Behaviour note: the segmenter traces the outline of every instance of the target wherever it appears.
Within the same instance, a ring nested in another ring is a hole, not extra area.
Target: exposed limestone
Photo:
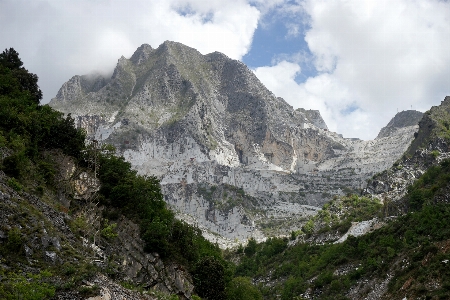
[[[348,231],[340,238],[334,243],[341,243],[345,241],[348,237],[350,235],[356,237],[362,235],[363,235],[372,231],[380,228],[384,225],[383,222],[381,222],[376,218],[370,220],[358,222],[353,222],[352,225]]]
[[[412,110],[403,111],[398,113],[386,126],[381,129],[377,137],[377,138],[387,137],[391,135],[397,130],[401,128],[417,125],[422,118],[423,117],[423,113],[416,111]]]
[[[92,139],[115,145],[119,154],[123,155],[140,174],[157,175],[160,179],[165,199],[182,218],[193,220],[208,232],[218,234],[219,238],[211,236],[212,241],[223,240],[222,246],[245,242],[250,236],[262,240],[268,232],[263,230],[275,221],[278,229],[269,234],[282,234],[298,229],[299,222],[316,211],[310,206],[319,207],[333,196],[361,189],[368,178],[392,165],[405,152],[418,125],[399,127],[386,136],[370,141],[343,138],[339,134],[329,131],[318,111],[300,109],[294,110],[288,103],[272,94],[245,65],[218,52],[202,55],[196,50],[177,43],[167,41],[155,49],[146,44],[139,47],[130,59],[120,58],[111,78],[105,80],[95,76],[75,76],[64,85],[50,104],[54,108],[75,116],[77,126],[84,128]],[[231,198],[227,196],[231,191],[230,186],[243,192]],[[218,188],[221,192],[202,193],[205,189]]]

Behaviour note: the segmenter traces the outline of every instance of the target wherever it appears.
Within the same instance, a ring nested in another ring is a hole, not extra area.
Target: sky
[[[140,44],[146,43],[156,48],[166,40],[176,41],[197,49],[204,54],[219,51],[246,64],[274,95],[284,98],[293,108],[318,109],[330,129],[349,138],[373,139],[397,112],[410,109],[425,111],[434,105],[439,105],[446,95],[450,95],[450,2],[442,0],[127,0],[0,0],[0,50],[12,47],[18,52],[26,68],[39,76],[39,83],[44,95],[43,103],[48,103],[57,93],[62,84],[75,75],[89,74],[93,71],[110,74],[122,55],[129,58]]]

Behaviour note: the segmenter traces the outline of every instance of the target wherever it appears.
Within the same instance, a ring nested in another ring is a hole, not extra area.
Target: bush
[[[252,256],[256,253],[256,249],[257,245],[256,240],[253,238],[251,238],[248,242],[247,246],[244,248],[244,252],[246,256]]]
[[[21,251],[23,243],[20,229],[16,228],[12,228],[8,233],[8,237],[6,246],[7,246],[11,253],[17,253]]]
[[[199,296],[205,299],[210,300],[222,300],[226,299],[226,295],[225,291],[226,281],[225,267],[223,262],[216,257],[208,256],[200,259],[195,266],[194,270],[193,275],[195,290]]]
[[[45,281],[47,276],[48,277],[52,275],[44,271],[37,275],[29,274],[25,276],[12,273],[7,274],[7,280],[2,281],[2,285],[0,285],[0,299],[11,300],[19,299],[24,300],[36,300],[49,299],[53,297],[55,293],[55,287]]]
[[[227,300],[263,300],[262,295],[256,287],[251,283],[251,279],[247,277],[237,277],[232,279],[227,289]]]
[[[8,182],[8,185],[16,191],[20,192],[23,188],[23,186],[14,178],[9,178],[7,184]]]
[[[106,218],[105,222],[104,227],[101,231],[101,236],[109,240],[111,240],[117,237],[118,235],[116,231],[117,224],[115,223],[108,224],[108,220]]]

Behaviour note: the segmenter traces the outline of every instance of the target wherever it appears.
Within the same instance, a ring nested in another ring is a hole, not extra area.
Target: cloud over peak
[[[285,99],[295,107],[320,108],[330,128],[349,137],[374,138],[377,130],[387,123],[397,110],[416,109],[424,111],[440,100],[449,92],[450,70],[450,3],[441,1],[379,0],[375,1],[349,0],[321,1],[303,0],[299,5],[309,17],[309,28],[305,33],[304,38],[312,55],[310,63],[317,70],[317,75],[309,77],[305,82],[293,86],[292,66],[282,61],[270,69],[266,68],[256,68],[256,74],[283,73],[283,67],[286,76],[291,76],[283,88],[281,82],[273,84],[263,79],[270,89],[277,89],[285,93]]]

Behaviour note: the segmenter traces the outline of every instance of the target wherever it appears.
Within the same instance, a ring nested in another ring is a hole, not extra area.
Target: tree
[[[225,287],[226,285],[226,272],[225,268],[223,264],[217,257],[208,256],[200,259],[197,263],[195,267],[194,274],[194,279],[195,291],[203,298],[209,300],[222,300],[226,299]]]
[[[38,75],[28,72],[28,70],[22,67],[23,63],[19,57],[19,53],[12,48],[9,49],[5,49],[0,55],[0,68],[4,70],[0,70],[0,74],[7,74],[6,69],[10,70],[12,77],[18,84],[20,90],[29,93],[30,100],[38,105],[42,97],[42,92],[37,84],[38,80]],[[4,87],[0,87],[0,91],[3,95],[3,91]],[[6,90],[10,93],[9,89]],[[3,85],[3,80],[1,80]]]
[[[253,238],[251,238],[248,242],[247,246],[245,247],[244,252],[246,255],[247,256],[253,256],[256,252],[257,244],[255,239]]]
[[[263,298],[261,294],[257,288],[252,284],[250,278],[246,277],[235,277],[231,282],[228,288],[227,295],[227,299],[232,300],[262,300]]]
[[[23,63],[19,57],[19,53],[12,48],[8,49],[5,49],[0,55],[0,64],[7,68],[12,70],[14,69],[18,69],[22,67]]]

